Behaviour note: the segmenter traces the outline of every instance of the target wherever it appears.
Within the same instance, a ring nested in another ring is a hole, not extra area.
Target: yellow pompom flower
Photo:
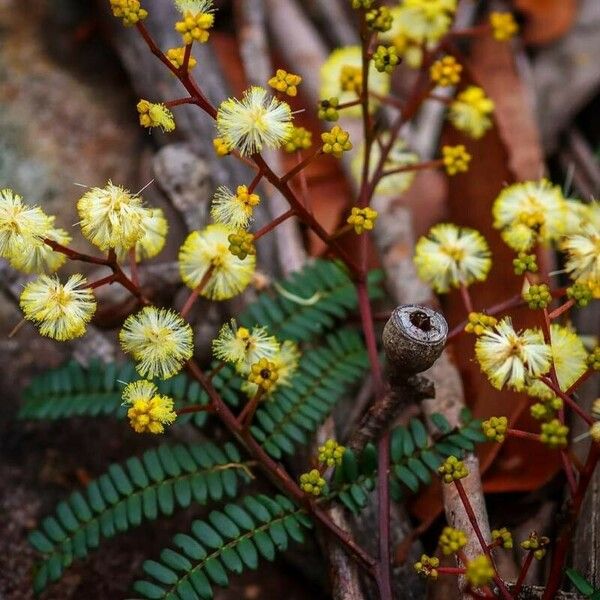
[[[147,433],[160,434],[164,432],[164,425],[171,425],[176,419],[178,414],[173,410],[174,404],[171,398],[158,394],[158,389],[151,381],[140,380],[129,383],[124,389],[122,396],[125,404],[130,406],[127,413],[131,426],[136,433]]]
[[[216,222],[225,224],[235,228],[246,228],[252,219],[254,209],[260,202],[260,198],[257,193],[249,193],[247,185],[239,185],[234,195],[226,186],[220,186],[216,191],[213,197],[211,211],[211,215]]]
[[[38,327],[41,335],[62,341],[81,337],[96,310],[96,301],[92,290],[86,287],[86,280],[81,274],[75,274],[70,277],[65,284],[61,284],[57,277],[43,275],[26,285],[20,297],[20,305],[24,313],[25,318],[35,323]]]
[[[489,20],[494,38],[499,41],[505,41],[511,39],[518,31],[518,26],[511,12],[490,12]]]
[[[32,207],[22,203],[22,197],[15,193],[10,189],[1,189],[0,194],[0,257],[11,259],[22,251],[22,247],[34,243],[36,239],[46,236],[52,228],[52,220],[38,207]]]
[[[411,187],[416,175],[416,171],[409,171],[394,173],[381,178],[376,187],[377,195],[399,196]],[[409,149],[405,140],[398,137],[393,143],[384,166],[384,171],[389,171],[419,163],[419,155]],[[361,181],[365,147],[363,143],[352,159],[351,166],[351,171],[357,183]],[[379,143],[372,144],[369,165],[369,177],[373,176],[381,157],[381,148]],[[389,133],[385,132],[380,137],[381,143],[385,146],[389,141]]]
[[[101,250],[105,251],[111,248],[118,250],[128,250],[136,244],[144,234],[143,220],[146,209],[142,206],[142,199],[120,186],[114,185],[110,180],[104,188],[92,188],[78,201],[77,208],[81,219],[80,224],[84,236]]]
[[[558,324],[552,324],[550,330],[551,347],[552,357],[560,389],[565,392],[587,369],[587,354],[582,340],[572,329]]]
[[[439,86],[446,87],[454,86],[460,82],[461,74],[463,68],[461,64],[457,61],[455,57],[450,54],[439,59],[432,64],[430,68],[430,74],[431,80]]]
[[[190,326],[179,314],[172,310],[149,306],[130,316],[126,319],[119,334],[119,338],[124,351],[130,354],[137,362],[136,369],[141,376],[151,379],[158,377],[166,379],[174,375],[180,371],[184,363],[192,357],[193,347],[192,330]]]
[[[13,253],[10,258],[10,263],[13,268],[22,272],[29,274],[33,273],[37,274],[52,273],[58,270],[65,262],[67,258],[65,254],[55,251],[40,237],[35,237],[28,240],[22,240],[18,242]],[[51,227],[54,221],[54,217],[49,217],[49,221],[51,228],[45,232],[44,238],[54,241],[62,245],[68,245],[72,238],[64,229]]]
[[[209,37],[209,30],[214,24],[213,4],[212,0],[175,0],[176,6],[183,16],[183,20],[176,23],[175,28],[182,36],[183,42],[186,46],[196,41],[202,43],[207,42]]]
[[[511,318],[505,316],[493,329],[485,331],[477,340],[475,346],[475,354],[482,370],[487,376],[494,388],[501,389],[505,386],[521,391],[537,377],[547,372],[550,368],[552,355],[550,346],[545,344],[541,331],[529,329],[518,333],[513,329]]]
[[[292,153],[301,150],[310,148],[312,144],[312,133],[303,127],[294,127],[289,139],[284,143],[284,150],[289,153]]]
[[[282,69],[277,69],[275,75],[268,80],[268,85],[272,87],[281,93],[284,93],[289,96],[294,97],[297,95],[297,86],[302,82],[302,77],[296,74],[290,73]]]
[[[142,214],[142,220],[143,234],[135,245],[135,259],[137,263],[154,257],[160,253],[164,247],[168,230],[168,223],[161,208],[145,208]],[[128,252],[122,248],[117,251],[117,256],[121,261],[125,261],[128,257]]]
[[[485,280],[491,267],[491,254],[485,238],[477,231],[473,229],[460,227],[450,223],[443,223],[434,226],[427,235],[420,238],[415,247],[415,256],[414,260],[419,277],[429,284],[438,293],[447,293],[450,288]]]
[[[472,157],[463,144],[453,146],[442,146],[442,158],[445,169],[448,175],[452,176],[462,172],[468,171],[470,161]]]
[[[250,370],[251,366],[263,358],[273,361],[280,350],[280,345],[276,338],[268,333],[266,327],[254,327],[250,330],[245,327],[238,327],[235,321],[223,325],[217,337],[212,342],[213,353],[217,358],[234,364],[237,371],[242,374],[247,374]]]
[[[256,260],[254,255],[249,255],[243,260],[229,252],[229,238],[236,230],[226,225],[218,223],[209,225],[201,231],[193,231],[186,239],[179,252],[179,261],[180,271],[183,281],[192,289],[197,288],[210,268],[212,273],[200,292],[202,296],[217,300],[226,300],[242,292],[250,282],[254,273]]]
[[[566,269],[573,280],[578,283],[587,285],[595,298],[600,298],[600,226],[596,226],[589,224],[578,233],[566,237],[561,243],[561,249],[567,254]]]
[[[337,158],[341,158],[343,153],[351,150],[353,146],[349,138],[349,133],[337,125],[336,125],[328,132],[321,133],[321,137],[323,144],[322,149],[325,154],[331,154]]]
[[[490,116],[493,112],[494,108],[494,104],[492,100],[488,98],[482,88],[475,86],[470,86],[457,96],[455,100],[451,103],[448,115],[450,122],[458,129],[474,139],[478,139],[482,137],[488,129],[492,127],[492,123]]]
[[[370,207],[361,208],[357,207],[352,207],[351,214],[347,219],[347,223],[353,226],[355,233],[359,235],[366,231],[371,231],[373,228],[378,216],[378,212]]]
[[[121,18],[124,26],[132,26],[144,19],[148,16],[148,12],[142,8],[139,0],[110,0],[110,4],[113,15],[118,18]]]
[[[166,55],[169,60],[173,66],[180,69],[183,67],[185,55],[185,47],[178,47],[174,48],[167,49]],[[197,61],[191,54],[188,63],[188,70],[192,70],[197,65]]]
[[[249,155],[259,152],[265,147],[275,149],[280,147],[290,136],[293,130],[291,109],[287,103],[270,96],[264,88],[254,86],[244,92],[242,100],[231,98],[222,102],[218,110],[216,122],[219,135],[229,147],[238,149],[242,155]]]
[[[175,128],[175,121],[172,113],[163,103],[153,103],[143,99],[138,102],[137,107],[139,117],[140,125],[146,128],[160,127],[165,132],[172,132]]]
[[[358,95],[360,95],[362,90],[362,68],[358,66],[348,65],[344,65],[341,70],[340,75],[340,87],[342,91],[349,92],[353,92]]]
[[[233,149],[229,145],[224,139],[220,137],[213,138],[213,146],[215,151],[217,155],[221,157],[229,155]]]
[[[213,12],[213,0],[174,0],[175,5],[179,12],[183,14],[189,13],[195,15],[202,13],[208,13]]]
[[[511,185],[504,188],[495,201],[492,210],[495,228],[502,230],[503,239],[510,247],[519,252],[528,252],[536,241],[547,242],[560,238],[564,231],[567,214],[567,206],[560,187],[554,185],[545,178],[538,181],[530,181]]]
[[[342,87],[342,72],[345,67],[361,71],[362,67],[362,60],[361,47],[357,45],[344,47],[333,51],[322,66],[320,74],[321,78],[320,98],[329,98],[336,97],[340,104],[356,100],[356,91],[345,91]],[[369,90],[380,95],[386,95],[390,88],[390,76],[384,72],[378,72],[372,61],[369,67]],[[361,116],[361,109],[358,105],[343,109],[345,115],[357,118]],[[369,110],[375,110],[379,103],[372,97],[369,101]],[[348,68],[345,73],[349,73]]]
[[[487,556],[482,554],[471,559],[467,564],[465,576],[469,583],[474,587],[481,587],[486,585],[493,579],[495,572],[493,566],[490,560]]]

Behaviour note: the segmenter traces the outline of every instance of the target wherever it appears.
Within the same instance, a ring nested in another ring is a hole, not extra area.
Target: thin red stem
[[[319,147],[310,155],[297,164],[280,178],[281,183],[286,183],[296,175],[302,171],[315,159],[323,153],[322,147]]]
[[[294,209],[290,209],[263,227],[254,234],[254,241],[259,239],[274,229],[280,224],[289,218],[290,218],[296,214]]]
[[[259,388],[255,395],[250,399],[238,416],[237,419],[240,424],[244,429],[248,429],[251,423],[255,413],[258,407],[260,402],[264,395],[264,390],[261,388]]]
[[[531,565],[534,555],[533,551],[529,551],[526,556],[525,560],[524,560],[519,573],[518,578],[512,591],[514,598],[517,598],[522,588],[527,574]]]
[[[569,299],[568,301],[551,312],[550,312],[548,316],[550,320],[555,319],[571,308],[575,303],[575,299]]]
[[[467,286],[461,282],[460,288],[461,298],[466,311],[469,313],[474,312],[473,305],[470,293]]]
[[[186,317],[189,312],[196,301],[208,283],[213,273],[214,269],[214,265],[211,265],[204,274],[199,284],[193,290],[182,308],[180,312],[181,316]]]
[[[533,441],[540,442],[540,435],[530,432],[509,428],[506,432],[509,436]]]
[[[435,570],[437,570],[439,574],[456,575],[462,575],[466,572],[466,568],[456,567],[439,567]]]
[[[114,273],[105,277],[90,283],[88,286],[91,289],[96,289],[103,286],[104,285],[113,283],[115,281],[115,277]]]
[[[263,177],[263,173],[259,168],[259,170],[252,181],[248,187],[248,192],[249,194],[253,193],[256,187],[262,178]]]
[[[178,416],[179,415],[191,413],[206,412],[213,412],[212,406],[208,404],[207,405],[193,404],[195,405],[190,405],[177,410],[176,412]]]
[[[582,419],[590,426],[594,423],[594,419],[573,400],[568,393],[562,391],[559,386],[555,384],[552,380],[545,376],[542,376],[538,379],[543,383],[558,396]]]

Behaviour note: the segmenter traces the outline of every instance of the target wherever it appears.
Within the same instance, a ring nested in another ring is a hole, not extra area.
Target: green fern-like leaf
[[[249,480],[248,467],[243,463],[236,447],[228,442],[222,449],[211,443],[188,445],[161,445],[144,453],[141,458],[132,457],[122,464],[112,464],[106,473],[90,483],[84,491],[76,492],[56,507],[55,515],[44,518],[39,529],[30,534],[29,541],[44,557],[37,569],[33,587],[38,593],[51,581],[59,580],[64,570],[76,559],[84,557],[103,540],[137,527],[145,520],[153,520],[162,515],[171,515],[177,506],[185,508],[193,502],[203,505],[211,500],[218,501],[225,497],[230,498],[237,494],[238,484]]]
[[[142,567],[150,580],[136,581],[133,589],[145,599],[180,598],[184,600],[210,599],[214,597],[213,586],[224,587],[229,586],[229,573],[239,574],[248,569],[255,570],[261,557],[272,562],[277,552],[287,549],[290,539],[301,543],[304,538],[303,529],[311,526],[311,522],[305,513],[284,496],[278,495],[273,498],[263,495],[245,497],[239,504],[229,504],[219,511],[212,511],[206,520],[193,521],[189,534],[177,534],[173,539],[173,548],[162,550],[159,560],[147,560]]]

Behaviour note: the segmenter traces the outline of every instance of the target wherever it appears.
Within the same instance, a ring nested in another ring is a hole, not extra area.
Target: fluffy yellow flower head
[[[504,188],[495,201],[492,210],[494,221],[494,227],[502,230],[503,238],[508,245],[517,251],[524,252],[529,250],[537,240],[545,242],[557,239],[563,234],[567,217],[568,208],[559,186],[555,186],[545,178],[540,180],[514,184]]]
[[[242,260],[229,251],[229,238],[236,230],[226,225],[218,223],[209,225],[201,231],[194,231],[186,239],[179,252],[179,260],[180,272],[183,280],[190,288],[195,289],[201,282],[208,270],[212,269],[210,277],[201,290],[201,295],[215,300],[223,300],[228,299],[242,292],[250,282],[255,268],[255,255],[248,255]]]
[[[287,103],[268,95],[267,91],[261,87],[253,86],[244,92],[242,100],[231,98],[222,102],[217,112],[217,128],[219,135],[229,147],[238,149],[242,155],[250,155],[261,151],[264,147],[278,149],[289,137],[293,130],[291,109]]]
[[[491,267],[491,254],[485,238],[477,231],[473,229],[460,227],[446,222],[435,226],[429,231],[428,235],[420,238],[416,245],[414,259],[419,277],[425,281],[438,293],[447,293],[450,288],[485,280]]]
[[[260,198],[257,193],[249,193],[247,185],[239,185],[234,195],[226,186],[220,186],[216,191],[213,197],[211,211],[211,215],[216,222],[225,224],[235,228],[246,228],[252,219],[254,209],[260,202]]]
[[[466,568],[466,578],[473,587],[479,587],[487,585],[492,579],[495,573],[493,566],[490,559],[486,555],[482,554],[471,559]]]
[[[194,15],[201,13],[209,13],[214,11],[213,0],[174,0],[175,5],[178,10],[183,14],[189,13]]]
[[[270,335],[265,327],[254,327],[250,330],[244,327],[237,327],[237,323],[233,321],[223,325],[217,337],[212,342],[214,357],[234,364],[237,371],[242,374],[246,374],[250,371],[251,365],[256,363],[262,358],[273,360],[280,350],[280,345],[276,338]]]
[[[0,257],[11,259],[21,252],[23,247],[33,243],[37,239],[45,236],[51,231],[52,221],[39,207],[30,207],[22,202],[22,197],[15,193],[10,189],[1,189],[0,194]]]
[[[459,130],[471,137],[477,139],[482,137],[488,129],[492,127],[492,123],[490,116],[493,112],[494,108],[494,104],[492,100],[488,98],[482,88],[475,86],[470,86],[457,96],[450,106],[448,117],[452,124]]]
[[[571,235],[565,238],[561,245],[562,250],[567,253],[566,269],[573,280],[579,283],[585,284],[589,286],[595,298],[600,298],[600,227],[596,227],[590,224],[583,228],[581,232],[577,234]]]
[[[127,250],[134,246],[144,234],[143,219],[145,210],[140,197],[109,181],[105,188],[92,188],[78,201],[77,208],[81,219],[80,223],[83,235],[93,244],[105,251],[111,248],[118,250]]]
[[[477,340],[475,346],[475,354],[481,368],[488,377],[492,385],[498,389],[502,389],[505,385],[516,390],[520,391],[535,378],[547,372],[550,368],[552,355],[550,346],[544,343],[542,334],[537,330],[528,329],[519,333],[514,330],[511,319],[505,316],[493,329],[486,330]]]
[[[588,356],[581,338],[570,328],[556,324],[552,324],[550,331],[551,346],[552,358],[560,388],[564,391],[568,389],[587,369],[587,365],[586,360]]]
[[[128,317],[125,321],[119,335],[120,341],[124,351],[132,355],[137,362],[136,368],[139,374],[150,379],[157,377],[167,379],[180,371],[184,363],[191,358],[193,351],[192,328],[176,311],[153,307],[146,307],[137,313]]]
[[[86,327],[96,310],[96,301],[92,290],[86,287],[86,280],[80,273],[71,276],[65,284],[61,284],[56,276],[52,277],[44,275],[26,285],[20,297],[20,305],[24,313],[25,318],[35,323],[39,328],[41,335],[61,341],[81,337],[85,332]]]
[[[171,398],[158,394],[158,389],[151,381],[141,380],[129,383],[124,389],[123,396],[124,403],[130,406],[127,413],[131,425],[136,433],[147,433],[160,434],[164,432],[164,425],[170,425],[176,420],[177,415],[173,408],[174,404]]]
[[[50,246],[45,243],[41,237],[36,237],[29,240],[24,239],[17,243],[14,251],[10,258],[10,263],[13,268],[28,274],[34,273],[36,274],[53,273],[63,265],[67,258],[65,254],[53,250]],[[68,245],[72,238],[64,229],[51,227],[54,221],[54,217],[49,217],[51,228],[45,232],[44,237],[54,241],[62,245]]]
[[[136,262],[152,258],[160,253],[164,247],[168,230],[168,223],[161,208],[147,208],[143,210],[142,219],[143,235],[135,245],[135,256]],[[128,255],[128,251],[121,248],[117,253],[119,260],[124,261]]]
[[[175,121],[172,113],[163,103],[153,103],[142,98],[137,105],[137,109],[139,116],[140,125],[146,128],[152,128],[157,127],[161,128],[163,132],[172,132],[175,128]]]
[[[342,72],[345,67],[352,67],[361,69],[362,61],[361,47],[357,45],[337,49],[332,52],[321,68],[321,79],[320,98],[326,98],[337,97],[340,104],[357,99],[356,91],[343,91],[342,86]],[[384,72],[378,72],[374,65],[371,61],[369,69],[369,90],[381,95],[386,95],[390,87],[390,76]],[[352,117],[360,117],[361,113],[360,107],[357,106],[343,109],[343,114]],[[369,105],[371,110],[375,110],[378,104],[376,100],[371,99]]]
[[[387,175],[380,180],[375,190],[378,195],[399,196],[411,187],[416,174],[414,170]],[[398,137],[394,142],[384,166],[384,172],[418,163],[419,155],[408,149],[406,141]],[[352,158],[351,167],[352,174],[357,182],[361,180],[364,158],[364,143]],[[381,146],[376,143],[372,145],[369,165],[370,177],[374,175],[378,163],[381,157]],[[381,137],[381,141],[384,146],[389,142],[389,133],[385,132]]]

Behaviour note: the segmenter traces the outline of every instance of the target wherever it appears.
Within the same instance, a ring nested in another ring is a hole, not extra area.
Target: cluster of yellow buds
[[[423,553],[420,560],[414,563],[414,568],[417,573],[422,576],[433,580],[437,579],[439,574],[437,569],[438,569],[440,562],[437,557],[431,557]]]
[[[464,531],[447,526],[445,526],[441,534],[439,540],[439,545],[444,555],[449,556],[461,550],[467,543],[467,537]]]
[[[569,427],[561,423],[560,419],[553,419],[550,421],[542,424],[540,438],[541,442],[553,449],[566,448],[568,441]]]
[[[545,308],[550,304],[552,297],[549,288],[547,284],[534,285],[529,286],[523,293],[522,296],[527,303],[530,309],[540,309]]]
[[[562,399],[552,394],[531,405],[530,409],[530,413],[533,418],[540,421],[547,421],[553,419],[558,411],[562,409],[564,404]]]
[[[430,74],[431,80],[439,86],[446,87],[452,86],[460,83],[461,73],[463,69],[462,65],[458,62],[454,56],[448,55],[435,61],[430,68]]]
[[[593,297],[593,291],[587,284],[583,283],[574,283],[573,285],[567,288],[567,294],[568,298],[574,300],[578,307],[582,308],[586,306],[592,301]]]
[[[586,362],[589,368],[599,372],[600,368],[600,346],[596,346],[589,354],[586,359]]]
[[[349,138],[349,133],[336,125],[328,132],[322,133],[321,137],[323,144],[322,149],[324,153],[331,154],[337,158],[340,158],[344,152],[351,150],[353,146]]]
[[[201,12],[194,14],[188,12],[184,16],[183,20],[176,23],[175,28],[181,35],[185,45],[191,44],[195,41],[202,43],[207,42],[209,37],[209,29],[214,25],[214,15],[210,13]]]
[[[374,31],[383,32],[389,31],[391,29],[393,22],[393,17],[388,6],[381,6],[381,7],[372,9],[367,12],[365,16],[365,21],[368,28]]]
[[[302,82],[302,77],[296,74],[290,73],[282,69],[277,69],[276,74],[268,80],[268,85],[272,87],[281,93],[284,93],[291,97],[295,97],[297,94],[297,86]]]
[[[495,417],[495,416],[482,422],[482,429],[485,436],[489,439],[500,443],[504,441],[508,427],[508,420],[506,416]]]
[[[523,252],[519,252],[517,258],[513,259],[513,264],[514,270],[516,275],[521,275],[526,272],[530,272],[534,273],[538,271],[537,258],[535,254],[528,254]]]
[[[304,492],[316,496],[320,496],[326,485],[325,480],[317,469],[314,469],[301,475],[299,479],[300,483],[300,487]]]
[[[175,47],[167,50],[166,55],[169,60],[174,67],[178,68],[182,68],[184,63],[185,53],[185,47]],[[193,69],[197,65],[197,61],[194,57],[190,55],[188,62],[188,70]]]
[[[505,549],[513,549],[513,538],[511,533],[506,527],[502,527],[502,528],[494,530],[493,529],[491,533],[492,541],[498,543],[499,546]]]
[[[352,207],[351,214],[347,219],[347,223],[353,226],[355,233],[359,235],[366,231],[372,230],[378,216],[378,212],[370,207],[361,208],[357,207]]]
[[[139,0],[110,0],[110,4],[113,15],[118,18],[121,18],[124,26],[132,26],[144,19],[148,16],[148,12],[142,8]]]
[[[241,229],[233,233],[228,236],[229,246],[229,250],[233,255],[238,257],[240,260],[244,260],[249,255],[256,255],[256,249],[254,243],[254,235]]]
[[[330,121],[337,121],[339,118],[339,113],[337,109],[339,102],[339,98],[335,97],[331,97],[331,98],[320,100],[318,106],[318,118],[323,120]]]
[[[263,390],[268,392],[272,388],[279,378],[278,368],[276,364],[266,358],[261,358],[259,361],[251,366],[251,372],[248,377],[248,380],[258,386]]]
[[[473,587],[481,587],[486,585],[491,581],[495,573],[491,560],[487,556],[482,554],[475,557],[468,562],[466,569],[465,577]]]
[[[518,26],[511,12],[492,12],[489,17],[489,21],[492,28],[493,36],[497,41],[505,41],[511,39],[518,31]]]
[[[143,99],[138,102],[137,107],[139,117],[140,125],[146,128],[160,127],[164,132],[172,132],[175,128],[175,121],[172,113],[164,104],[158,103],[153,103]]]
[[[213,139],[213,146],[215,151],[218,156],[226,156],[231,153],[232,149],[223,137],[217,137]]]
[[[548,537],[544,536],[540,536],[535,532],[531,532],[526,540],[520,543],[520,546],[524,549],[529,551],[533,551],[533,554],[536,559],[541,560],[545,556],[546,552],[546,548],[550,541]]]
[[[438,469],[438,471],[442,477],[445,483],[451,483],[460,479],[467,477],[469,473],[468,469],[464,463],[455,456],[448,456]]]
[[[375,0],[351,0],[351,4],[353,9],[357,10],[362,9],[369,9],[372,5],[374,1]]]
[[[345,451],[345,447],[339,444],[333,439],[328,439],[323,446],[318,447],[318,459],[319,463],[332,467],[340,465]]]
[[[312,133],[303,127],[294,127],[290,136],[284,144],[284,150],[287,152],[292,153],[296,151],[309,148],[312,144]]]
[[[446,145],[442,147],[442,158],[445,169],[448,175],[452,176],[458,173],[467,171],[472,157],[466,149],[464,145],[460,144],[455,146],[448,146]]]
[[[340,88],[344,91],[352,91],[360,95],[362,88],[362,71],[361,67],[349,65],[344,65],[340,72]]]
[[[468,316],[468,322],[465,327],[465,332],[474,334],[479,336],[496,325],[497,321],[495,317],[485,314],[486,313],[471,312]]]
[[[394,69],[400,62],[400,57],[396,48],[393,46],[388,47],[380,45],[373,55],[372,59],[377,71],[380,72],[392,73]]]
[[[249,191],[248,186],[244,185],[239,185],[236,190],[236,197],[239,202],[250,208],[256,207],[260,202],[260,198],[258,194]]]

